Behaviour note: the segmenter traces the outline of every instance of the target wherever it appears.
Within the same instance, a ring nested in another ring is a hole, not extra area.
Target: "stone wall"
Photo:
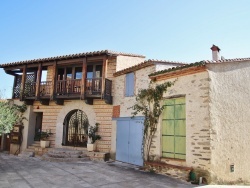
[[[53,135],[48,138],[51,142],[51,147],[62,147],[63,125],[64,120],[67,114],[71,111],[77,109],[81,110],[87,115],[90,125],[95,125],[96,122],[100,123],[98,133],[101,137],[101,140],[97,141],[97,150],[104,152],[109,152],[111,147],[111,125],[112,109],[112,105],[105,104],[104,100],[99,99],[95,99],[93,105],[87,105],[84,101],[80,100],[68,100],[64,102],[64,105],[56,105],[53,101],[48,105],[42,105],[38,102],[34,102],[34,112],[43,112],[42,129],[44,131],[50,129]]]
[[[53,79],[53,66],[48,66],[47,69],[47,74],[46,81],[52,81]]]
[[[150,153],[155,159],[169,164],[197,168],[206,169],[210,169],[210,161],[211,157],[210,144],[210,134],[209,111],[209,81],[208,74],[205,70],[204,72],[196,73],[192,74],[169,79],[163,81],[159,81],[158,84],[168,81],[175,81],[174,85],[170,87],[164,95],[165,98],[173,97],[177,97],[184,96],[186,101],[186,160],[180,160],[165,158],[161,158],[161,151],[162,153],[161,144],[161,117],[158,125],[156,134],[153,140],[152,147]]]
[[[125,90],[126,78],[126,74],[116,77],[113,83],[114,84],[113,88],[114,88],[113,92],[114,94],[113,101],[113,106],[120,105],[120,117],[131,117],[131,115],[132,109],[127,109],[130,107],[135,103],[135,96],[138,92],[139,89],[144,89],[148,87],[150,80],[148,76],[150,73],[154,72],[155,68],[154,66],[150,66],[143,69],[135,71],[135,88],[134,86],[135,95],[130,97],[125,97]]]
[[[250,167],[250,159],[249,161],[250,151],[249,147],[250,139],[250,128],[249,124],[250,120],[249,112],[250,106],[249,100],[250,88],[249,80],[250,76],[249,74],[250,70],[250,61],[248,62],[232,62],[213,64],[208,64],[208,72],[211,80],[210,89],[210,102],[211,130],[211,148],[212,156],[211,163],[212,181],[221,184],[230,183],[228,184],[237,183],[243,183],[250,182],[250,175],[249,171]],[[234,165],[234,172],[231,172],[230,165]]]

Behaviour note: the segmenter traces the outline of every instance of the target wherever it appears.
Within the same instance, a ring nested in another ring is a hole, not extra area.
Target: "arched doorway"
[[[88,130],[89,122],[87,116],[83,111],[75,109],[75,110],[70,111],[66,116],[64,120],[63,127],[63,136],[62,145],[78,147],[85,147],[87,146],[88,134]]]

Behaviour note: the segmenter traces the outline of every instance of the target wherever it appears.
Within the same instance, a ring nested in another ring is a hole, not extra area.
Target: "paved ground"
[[[133,187],[139,188],[150,187],[154,188],[177,187],[183,188],[194,187],[194,185],[174,179],[170,177],[144,172],[137,169],[133,166],[117,162],[111,163],[86,161],[88,162],[71,163],[59,162],[51,162],[43,161],[38,158],[23,158],[11,155],[0,153],[0,188],[58,188],[56,187],[65,188],[91,187],[116,188],[135,188]],[[200,186],[203,187],[220,187],[215,185],[216,186]],[[227,186],[219,186],[222,187],[229,187]]]
[[[31,187],[38,188],[54,188],[58,187],[63,188],[63,187],[68,188],[72,187],[76,188],[81,187],[105,187],[109,188],[116,187],[118,188],[123,187],[129,188],[130,187],[183,187],[194,187],[193,185],[169,177],[143,172],[135,169],[121,163],[116,163],[94,162],[90,161],[77,163],[53,162],[42,161],[37,158],[23,158],[11,155],[0,153],[0,188],[8,187],[21,188]]]

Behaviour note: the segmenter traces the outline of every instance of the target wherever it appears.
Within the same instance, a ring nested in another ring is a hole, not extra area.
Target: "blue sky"
[[[218,45],[221,49],[221,55],[227,58],[250,57],[249,51],[250,47],[250,0],[211,0],[207,1],[193,0],[96,0],[42,0],[38,1],[30,0],[8,0],[0,2],[0,64],[9,62],[76,53],[108,49],[112,50],[146,55],[147,59],[157,59],[189,62],[193,62],[211,58],[211,52],[210,48],[213,44]],[[10,98],[13,81],[13,77],[5,74],[0,68],[0,91],[5,90],[5,97]]]

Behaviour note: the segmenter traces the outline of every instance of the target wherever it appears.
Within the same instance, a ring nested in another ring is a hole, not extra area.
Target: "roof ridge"
[[[161,74],[167,73],[168,72],[172,72],[177,70],[181,70],[187,68],[197,66],[203,66],[207,63],[204,61],[200,61],[198,62],[187,64],[185,64],[181,66],[174,67],[167,69],[166,69],[159,71],[149,74],[149,76],[155,76]]]
[[[0,64],[0,69],[2,66],[2,68],[6,66],[14,65],[37,62],[42,61],[49,61],[56,60],[61,58],[65,59],[70,58],[76,58],[82,56],[100,55],[102,54],[111,55],[120,55],[136,57],[141,57],[145,58],[145,56],[143,55],[130,53],[120,52],[109,50],[105,49],[107,50],[102,50],[87,52],[75,53],[64,55],[55,56],[42,58],[37,58],[28,60],[16,61],[13,62]]]
[[[227,62],[242,61],[246,61],[250,60],[250,57],[246,58],[236,58],[224,59],[213,61],[215,60],[203,60],[207,63],[220,63]]]
[[[189,64],[186,62],[175,61],[165,60],[153,59],[149,59],[145,61],[154,62],[159,62],[166,63],[179,64]]]

